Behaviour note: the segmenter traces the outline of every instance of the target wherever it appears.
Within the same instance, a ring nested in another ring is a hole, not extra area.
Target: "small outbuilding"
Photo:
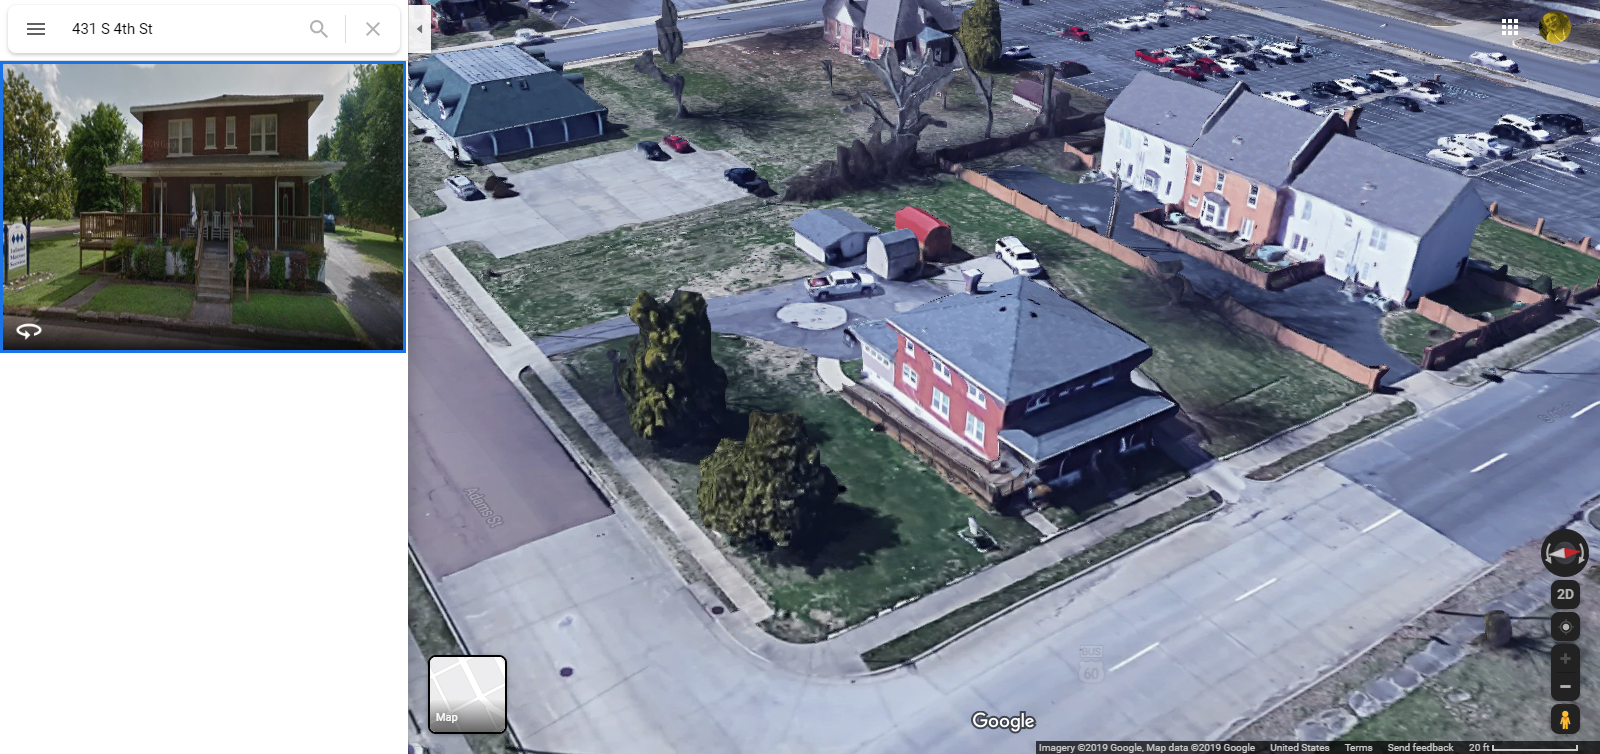
[[[952,239],[951,230],[948,225],[926,211],[916,207],[907,206],[895,214],[895,229],[908,229],[914,233],[924,258],[929,261],[946,261],[952,249]]]
[[[867,223],[845,210],[833,208],[811,210],[791,222],[790,226],[795,232],[794,245],[814,259],[825,264],[836,265],[843,261],[866,253],[868,239],[878,234],[878,228]]]
[[[873,236],[868,243],[866,265],[869,271],[885,280],[901,280],[915,275],[921,268],[921,253],[916,235],[910,229],[900,229]]]

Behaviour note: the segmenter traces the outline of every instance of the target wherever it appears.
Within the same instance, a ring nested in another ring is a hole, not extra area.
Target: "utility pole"
[[[1103,236],[1108,238],[1112,237],[1118,213],[1122,189],[1122,177],[1120,171],[1114,175],[1114,191],[1110,208],[1109,214]]]

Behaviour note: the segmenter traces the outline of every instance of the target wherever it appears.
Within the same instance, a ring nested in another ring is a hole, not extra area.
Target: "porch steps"
[[[199,260],[197,275],[198,280],[196,300],[203,302],[211,302],[224,303],[231,302],[232,288],[226,248],[224,244],[213,244],[208,242],[204,244]]]

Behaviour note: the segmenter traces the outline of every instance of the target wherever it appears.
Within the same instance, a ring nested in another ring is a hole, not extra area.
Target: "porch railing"
[[[110,249],[117,239],[126,236],[141,239],[153,239],[160,235],[172,240],[182,237],[184,229],[193,229],[189,213],[134,213],[80,212],[80,246],[91,249]],[[270,249],[275,247],[293,249],[313,244],[320,246],[323,242],[323,217],[246,215],[238,229],[253,247]],[[229,230],[233,230],[234,216],[228,215],[219,220]]]

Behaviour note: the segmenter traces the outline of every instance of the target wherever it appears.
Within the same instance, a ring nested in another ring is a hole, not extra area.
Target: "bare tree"
[[[655,21],[658,34],[658,50],[667,64],[674,64],[682,54],[683,46],[682,34],[677,26],[678,13],[673,0],[663,0],[661,17]],[[633,66],[635,71],[652,77],[664,84],[672,93],[677,104],[676,118],[687,118],[691,116],[683,103],[683,89],[685,80],[682,75],[666,75],[654,62],[655,51],[646,50],[641,53],[640,57]]]
[[[1056,70],[1054,64],[1046,64],[1042,75],[1043,83],[1043,89],[1041,97],[1041,110],[1038,123],[1046,128],[1046,136],[1053,138],[1056,134],[1056,116],[1054,96],[1055,92],[1054,82]]]
[[[635,71],[655,78],[666,86],[674,96],[678,108],[676,118],[688,118],[690,115],[683,103],[682,95],[685,80],[682,75],[666,75],[654,62],[655,51],[647,50],[642,52],[633,67]]]
[[[993,88],[994,76],[980,77],[975,67],[971,65],[961,44],[956,40],[956,65],[966,71],[976,91],[984,101],[987,118],[984,139],[992,138],[993,112]]]
[[[875,143],[880,132],[886,129],[890,135],[878,157],[883,164],[886,177],[892,178],[903,175],[914,166],[921,132],[928,126],[946,127],[946,123],[921,111],[921,106],[932,96],[946,86],[956,73],[955,66],[930,64],[925,57],[913,74],[906,74],[902,69],[897,52],[890,48],[877,60],[867,59],[864,64],[877,75],[894,100],[892,114],[868,91],[860,91],[860,103],[842,108],[847,113],[870,111],[875,117],[870,132]]]
[[[835,95],[833,83],[833,61],[829,59],[822,59],[821,64],[826,76],[829,90],[831,96]]]

